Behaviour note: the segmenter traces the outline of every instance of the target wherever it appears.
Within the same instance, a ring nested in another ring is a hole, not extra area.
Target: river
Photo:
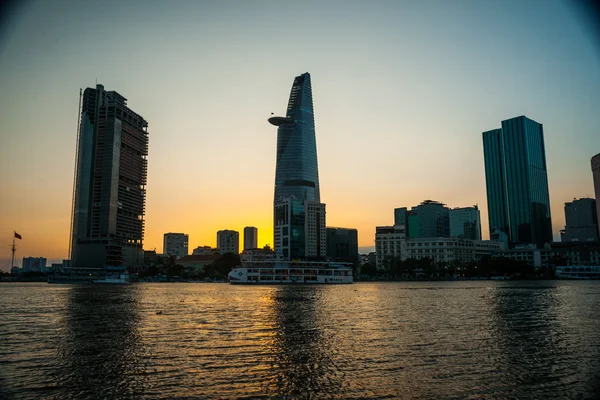
[[[600,281],[463,281],[459,282],[380,282],[333,286],[236,286],[222,283],[102,285],[54,285],[39,283],[0,283],[0,399],[150,399],[174,398],[383,399],[486,399],[490,398],[587,399],[600,398]]]

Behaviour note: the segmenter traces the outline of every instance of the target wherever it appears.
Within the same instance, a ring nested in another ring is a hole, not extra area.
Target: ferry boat
[[[229,274],[228,279],[231,284],[349,284],[353,283],[353,278],[352,269],[348,263],[316,262],[299,261],[285,262],[265,261],[263,262],[252,262],[242,266],[233,268]]]
[[[555,277],[562,279],[600,279],[600,266],[556,266],[555,271]]]

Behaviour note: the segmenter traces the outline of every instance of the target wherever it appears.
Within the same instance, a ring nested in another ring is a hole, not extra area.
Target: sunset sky
[[[161,252],[164,232],[184,232],[190,235],[190,251],[198,245],[215,245],[217,230],[257,226],[260,246],[273,243],[272,210],[277,128],[266,122],[271,113],[284,114],[294,76],[310,71],[312,80],[322,202],[327,203],[327,225],[357,228],[362,252],[373,248],[375,226],[392,224],[394,207],[413,206],[425,199],[439,200],[452,207],[480,204],[483,238],[489,237],[481,132],[500,127],[502,121],[522,114],[544,125],[554,237],[564,225],[563,203],[577,197],[594,197],[589,158],[600,152],[600,43],[583,12],[562,1],[241,1],[75,1],[45,0],[28,2],[4,15],[0,23],[0,205],[0,269],[8,270],[13,229],[24,237],[18,243],[17,266],[25,256],[43,256],[51,262],[68,257],[79,90],[99,83],[127,97],[129,107],[149,121],[149,161],[144,248]]]

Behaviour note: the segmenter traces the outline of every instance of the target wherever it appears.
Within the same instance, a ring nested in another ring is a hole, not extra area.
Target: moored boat
[[[264,262],[255,262],[242,266],[233,268],[228,277],[229,282],[233,284],[349,284],[353,283],[353,278],[351,264],[343,263],[319,262],[305,262],[301,261],[281,262],[266,261]]]
[[[580,280],[593,279],[600,279],[600,266],[555,266],[555,277],[562,279],[576,279]]]

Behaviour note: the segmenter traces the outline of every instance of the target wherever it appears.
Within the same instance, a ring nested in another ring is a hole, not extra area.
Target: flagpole
[[[14,256],[16,251],[15,242],[16,233],[17,232],[13,231],[13,239],[11,251],[12,251],[11,265],[10,266],[11,272],[14,265]]]

